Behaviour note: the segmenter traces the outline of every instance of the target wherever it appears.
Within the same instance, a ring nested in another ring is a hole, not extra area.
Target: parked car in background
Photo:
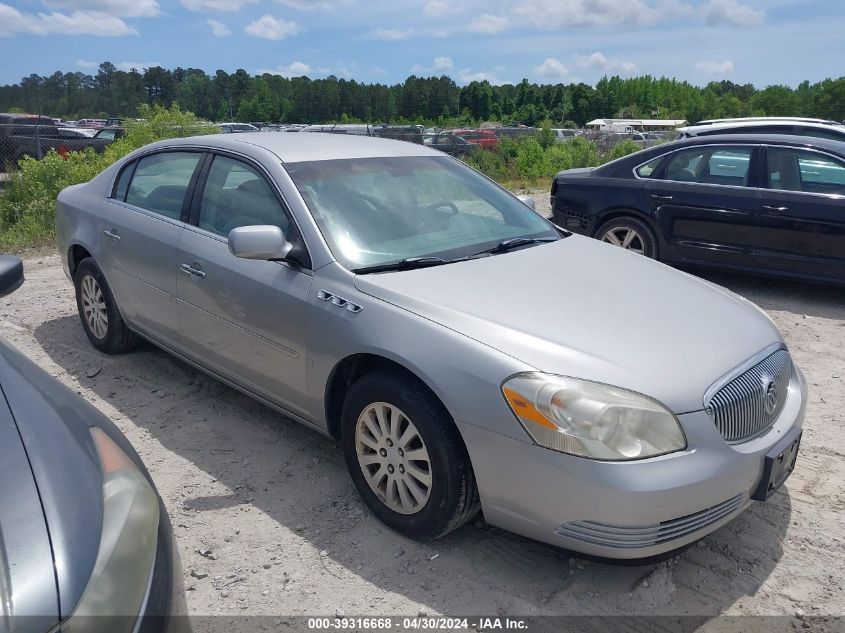
[[[64,189],[57,202],[57,243],[65,271],[77,289],[82,327],[94,347],[109,354],[128,350],[140,335],[251,396],[340,441],[352,480],[372,512],[389,526],[414,537],[440,537],[472,519],[481,508],[488,523],[549,543],[598,556],[642,559],[693,543],[775,492],[795,466],[806,397],[805,383],[773,322],[749,302],[715,286],[642,257],[557,228],[516,197],[456,159],[422,145],[352,135],[258,134],[204,136],[164,141],[134,151],[89,182]],[[561,271],[568,271],[564,291],[559,291]]]
[[[724,134],[782,134],[830,139],[834,140],[845,141],[845,125],[836,122],[819,119],[761,117],[757,118],[727,119],[705,121],[693,126],[681,127],[677,131],[680,138]]]
[[[560,226],[668,263],[738,270],[845,284],[845,142],[815,138],[768,134],[696,136],[664,144],[592,169],[577,169],[560,172],[552,183],[551,200],[554,219]]]
[[[457,129],[452,132],[470,143],[486,149],[493,149],[497,147],[499,143],[499,139],[492,130]]]
[[[240,123],[232,122],[230,123],[219,123],[217,126],[221,133],[243,133],[260,131],[256,127],[248,123]]]
[[[84,132],[67,132],[68,127],[57,127],[50,117],[42,116],[0,113],[0,169],[8,168],[10,164],[15,164],[26,155],[41,159],[51,148],[62,154],[90,147],[100,153],[113,140],[83,137]]]
[[[425,134],[422,140],[422,144],[430,148],[455,156],[460,156],[468,154],[475,150],[479,146],[468,141],[462,137],[450,131],[441,131],[431,134]]]
[[[76,127],[81,127],[100,128],[106,126],[106,119],[79,119],[76,123]]]
[[[565,128],[552,128],[552,132],[554,133],[556,142],[564,142],[569,139],[573,138],[582,134],[582,131],[580,130]]]
[[[125,128],[121,127],[106,127],[96,131],[94,138],[103,139],[113,140],[121,138],[125,135]]]
[[[98,134],[98,130],[90,128],[57,127],[59,138],[93,138]]]
[[[0,559],[3,563],[0,587],[0,613],[5,631],[41,633],[60,631],[120,632],[189,630],[184,602],[182,571],[167,512],[146,468],[124,435],[92,405],[53,378],[13,347],[0,338],[0,505]],[[23,283],[23,266],[19,257],[0,256],[0,296],[5,296]],[[96,310],[103,297],[85,295],[79,307],[84,311]]]

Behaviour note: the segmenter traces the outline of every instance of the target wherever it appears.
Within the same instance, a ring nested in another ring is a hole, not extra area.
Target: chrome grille
[[[603,547],[626,548],[636,548],[647,547],[678,539],[699,531],[717,522],[742,508],[747,499],[743,493],[719,504],[692,514],[651,525],[641,526],[621,526],[589,521],[576,521],[559,526],[555,532],[560,536]]]
[[[785,403],[792,371],[792,363],[789,353],[785,350],[778,350],[738,376],[722,387],[711,397],[706,407],[722,437],[729,442],[736,443],[751,439],[761,434],[775,422]]]

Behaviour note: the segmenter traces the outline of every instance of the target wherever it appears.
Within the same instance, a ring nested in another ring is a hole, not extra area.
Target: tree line
[[[29,75],[16,84],[0,86],[0,110],[39,113],[70,119],[137,116],[139,104],[178,106],[208,120],[286,123],[368,122],[470,125],[489,120],[535,125],[548,121],[556,125],[581,126],[595,118],[673,118],[695,122],[702,119],[747,116],[803,116],[845,121],[845,77],[812,83],[804,81],[795,88],[776,84],[762,89],[725,80],[700,86],[668,77],[603,77],[594,87],[583,83],[536,84],[524,79],[518,84],[491,85],[487,80],[460,86],[447,76],[433,77],[412,76],[397,84],[367,83],[331,76],[321,79],[291,78],[270,74],[252,75],[241,69],[231,74],[219,69],[212,76],[199,69],[153,67],[143,70],[121,70],[109,62],[103,62],[95,74],[54,72],[51,76]]]

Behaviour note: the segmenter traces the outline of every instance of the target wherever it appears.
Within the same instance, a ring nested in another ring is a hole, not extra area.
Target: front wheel
[[[598,230],[595,235],[597,239],[648,257],[657,259],[656,239],[650,228],[639,219],[631,217],[619,217],[604,223]]]
[[[98,350],[110,354],[114,354],[127,351],[136,345],[137,339],[135,335],[126,325],[122,318],[116,302],[103,274],[93,258],[88,257],[82,260],[78,265],[74,275],[77,307],[84,330],[90,341]]]
[[[342,413],[341,443],[353,482],[364,500],[376,516],[393,529],[412,537],[435,538],[445,535],[471,519],[479,510],[480,502],[470,461],[455,424],[437,398],[421,384],[397,374],[383,371],[374,371],[363,376],[352,386],[345,400]]]

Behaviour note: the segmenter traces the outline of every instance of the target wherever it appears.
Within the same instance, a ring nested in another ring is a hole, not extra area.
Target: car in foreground
[[[824,282],[845,283],[845,150],[845,142],[816,138],[758,134],[708,136],[682,139],[632,154],[597,168],[565,170],[556,176],[550,192],[553,218],[559,226],[671,264],[776,275]]]
[[[642,558],[673,551],[704,536],[775,492],[794,467],[806,398],[804,381],[774,323],[754,305],[719,287],[631,253],[557,228],[507,191],[455,159],[422,145],[350,135],[243,134],[162,141],[137,150],[87,183],[66,188],[57,199],[57,240],[66,274],[74,281],[82,326],[93,346],[106,353],[125,352],[143,337],[237,389],[340,442],[354,484],[375,515],[391,527],[413,537],[440,537],[468,521],[481,509],[488,523],[564,548],[611,558]]]
[[[144,465],[124,435],[94,407],[53,378],[0,337],[0,502],[4,511],[0,512],[0,617],[5,631],[43,633],[58,631],[102,633],[190,630],[185,613],[181,568],[166,510]],[[19,257],[0,256],[0,297],[9,294],[23,283],[23,266]]]

